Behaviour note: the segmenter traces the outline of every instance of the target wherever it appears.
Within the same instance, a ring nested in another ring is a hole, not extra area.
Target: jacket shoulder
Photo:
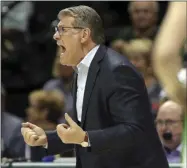
[[[109,68],[113,71],[116,68],[120,66],[127,66],[131,68],[136,71],[137,71],[133,65],[132,65],[125,55],[123,55],[117,52],[110,48],[107,48],[105,59],[106,60],[104,60],[107,65],[108,63]]]

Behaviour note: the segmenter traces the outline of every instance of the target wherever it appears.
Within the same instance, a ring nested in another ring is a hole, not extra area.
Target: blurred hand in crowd
[[[30,146],[43,146],[47,145],[47,137],[43,129],[31,123],[27,122],[28,123],[22,123],[21,133],[22,133],[25,143],[26,143]]]

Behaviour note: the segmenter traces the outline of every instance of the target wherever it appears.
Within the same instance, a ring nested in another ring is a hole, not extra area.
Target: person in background
[[[159,97],[161,89],[161,88],[153,72],[151,60],[152,45],[152,41],[148,39],[133,39],[135,40],[131,40],[128,45],[125,46],[123,50],[124,55],[126,55],[134,66],[138,69],[141,73],[145,81],[146,87],[148,92],[149,98],[151,102],[152,106],[152,111],[155,117],[159,106]]]
[[[23,139],[21,135],[20,128],[21,130],[21,124],[23,121],[22,119],[6,111],[6,99],[6,92],[3,86],[1,84],[1,157],[12,158],[24,157],[24,150],[22,147],[24,144],[22,140]],[[19,138],[20,137],[22,138]]]
[[[29,105],[27,109],[26,110],[26,116],[27,114],[26,120],[35,124],[39,125],[45,130],[52,130],[56,128],[56,126],[59,122],[60,117],[63,115],[64,111],[65,103],[63,93],[62,95],[59,91],[53,90],[54,91],[38,90],[33,90],[29,95]]]
[[[73,107],[73,100],[71,92],[72,87],[73,73],[73,68],[69,66],[62,65],[60,62],[60,58],[61,48],[58,47],[57,54],[54,62],[53,71],[53,75],[55,78],[48,81],[44,84],[43,89],[46,90],[56,90],[60,91],[64,95],[65,101],[65,107],[64,111],[67,112],[71,112]]]
[[[183,117],[184,115],[182,107],[177,103],[173,101],[169,100],[168,100],[160,106],[156,120],[156,126],[159,136],[164,147],[166,156],[169,163],[180,163],[181,161],[182,144],[181,143],[182,139],[183,125]]]
[[[157,21],[158,23],[158,18],[159,6],[158,2],[154,1],[146,1],[142,2],[138,1],[132,1],[129,3],[128,10],[131,21],[132,21],[132,25],[124,28],[121,30],[117,36],[116,40],[115,40],[111,43],[111,47],[116,50],[120,52],[121,52],[121,48],[129,41],[133,39],[140,38],[147,38],[152,40],[155,38],[158,28]]]

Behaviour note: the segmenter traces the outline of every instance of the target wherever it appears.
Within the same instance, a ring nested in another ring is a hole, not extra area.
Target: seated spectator
[[[183,111],[180,105],[170,100],[169,100],[164,103],[163,103],[159,109],[158,114],[156,120],[156,126],[159,136],[164,147],[167,159],[169,163],[180,163],[181,159],[181,152],[182,146],[181,141],[182,137],[183,125]]]
[[[111,43],[111,47],[116,50],[120,52],[121,52],[121,49],[124,44],[124,43],[137,38],[147,38],[153,40],[156,35],[158,29],[157,25],[158,17],[159,6],[158,2],[154,1],[146,1],[142,2],[136,1],[131,1],[129,4],[128,10],[132,24],[132,26],[125,27],[121,30],[117,36],[116,40],[115,40]]]
[[[37,90],[32,92],[31,92],[29,96],[29,106],[26,110],[27,117],[26,119],[27,121],[39,126],[45,130],[52,130],[56,129],[56,126],[59,122],[60,117],[62,116],[64,112],[63,110],[65,106],[64,98],[62,94],[60,92],[56,91],[49,91],[41,90]]]
[[[43,89],[46,90],[56,90],[56,89],[63,93],[65,97],[65,102],[66,106],[65,108],[65,112],[69,112],[72,111],[73,104],[73,100],[71,92],[72,84],[73,75],[73,71],[72,67],[67,66],[60,64],[60,50],[59,48],[54,64],[53,71],[53,75],[55,78],[50,80],[45,83]]]
[[[159,84],[156,79],[152,70],[151,59],[152,44],[151,40],[147,39],[134,39],[136,40],[131,40],[129,44],[124,48],[124,54],[128,57],[131,62],[139,71],[143,76],[147,89],[150,100],[152,104],[152,111],[154,115],[156,115],[159,105],[159,96],[161,89],[160,85]]]
[[[20,157],[24,157],[24,149],[22,148],[23,146],[23,141],[18,137],[21,137],[21,133],[20,131],[21,127],[22,119],[12,114],[7,112],[5,108],[5,102],[6,94],[5,90],[2,85],[1,88],[1,157],[14,158]]]

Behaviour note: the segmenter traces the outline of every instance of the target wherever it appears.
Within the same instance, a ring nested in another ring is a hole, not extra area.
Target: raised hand
[[[43,129],[31,123],[27,122],[28,123],[22,123],[21,133],[22,133],[25,143],[26,143],[30,146],[43,146],[47,145],[47,138],[46,134]]]
[[[66,124],[61,124],[57,125],[57,133],[60,138],[63,142],[63,143],[72,144],[81,144],[84,140],[84,138],[86,134],[86,132],[82,130],[82,128],[77,125],[67,113],[66,112],[65,117],[66,121],[68,122],[69,126]]]

